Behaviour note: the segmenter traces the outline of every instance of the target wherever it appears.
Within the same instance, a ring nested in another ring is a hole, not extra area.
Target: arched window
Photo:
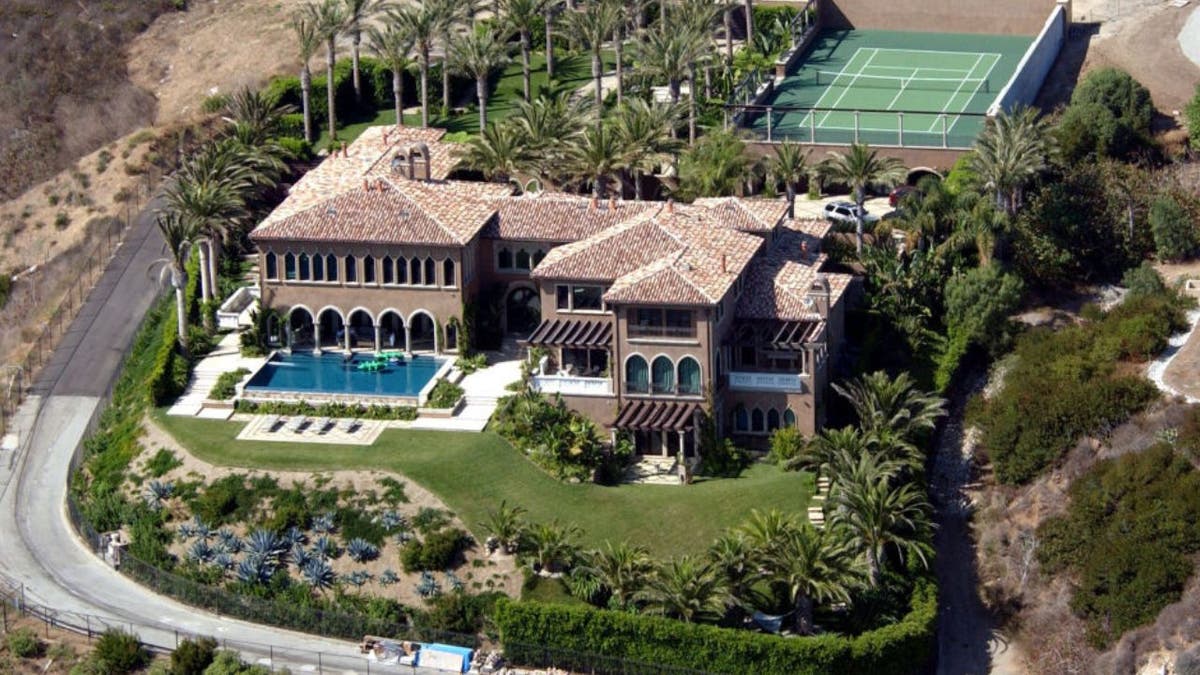
[[[631,393],[648,393],[650,389],[649,368],[645,359],[641,356],[636,354],[627,358],[625,369],[626,392]]]
[[[444,348],[448,351],[457,351],[457,324],[448,324],[445,328],[445,336],[446,344]]]
[[[678,364],[678,371],[679,393],[683,394],[698,395],[702,393],[701,372],[698,362],[693,357],[683,357]]]
[[[652,364],[652,387],[654,393],[674,393],[675,389],[674,366],[670,358],[663,356],[656,357]]]
[[[393,259],[389,256],[385,256],[382,260],[382,283],[386,285],[395,284],[395,269]]]
[[[310,270],[310,259],[308,255],[304,253],[300,254],[298,259],[299,263],[299,279],[303,281],[307,281],[311,279]]]
[[[539,248],[533,255],[532,262],[534,268],[543,260],[545,256],[545,252]]]
[[[455,269],[455,262],[451,259],[448,258],[443,261],[443,285],[451,287],[456,286]]]
[[[323,281],[325,274],[325,267],[324,256],[321,254],[315,254],[312,259],[312,276],[314,281]]]
[[[513,266],[513,256],[511,250],[506,247],[499,250],[497,265],[499,269],[511,269]]]
[[[277,259],[275,254],[272,252],[265,253],[265,274],[266,278],[271,280],[278,279]]]
[[[525,250],[521,248],[516,255],[516,265],[517,269],[526,270],[531,270],[531,261],[530,254]]]
[[[751,412],[751,432],[764,432],[764,418],[763,413],[760,409],[756,408]]]
[[[421,272],[422,268],[420,259],[415,257],[409,261],[410,278],[409,283],[416,285],[421,284]]]
[[[734,427],[736,431],[744,433],[749,431],[749,414],[747,410],[744,406],[739,405],[734,412]]]
[[[376,278],[375,259],[371,256],[367,255],[363,260],[363,280],[365,284],[374,284]]]
[[[344,256],[345,274],[345,279],[347,283],[353,283],[357,282],[357,261],[355,257],[350,255]]]
[[[778,411],[773,408],[767,411],[766,422],[766,428],[769,433],[778,429],[780,425],[780,419]]]
[[[285,280],[296,280],[296,257],[290,252],[285,255]]]
[[[398,257],[395,262],[396,268],[396,284],[406,284],[408,281],[408,265],[407,260],[403,257]]]
[[[326,280],[330,282],[336,282],[339,280],[338,265],[338,258],[334,255],[330,254],[325,257],[326,265]]]
[[[789,408],[784,411],[783,417],[783,423],[785,427],[791,428],[796,426],[796,417],[794,411]]]
[[[424,264],[424,284],[428,286],[433,286],[437,285],[436,274],[436,266],[434,260],[430,257],[426,257]]]

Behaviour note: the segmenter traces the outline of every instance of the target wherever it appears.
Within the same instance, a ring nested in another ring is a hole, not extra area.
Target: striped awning
[[[525,342],[530,345],[540,345],[558,347],[596,348],[610,348],[612,340],[612,326],[610,322],[554,319],[543,321]]]
[[[652,401],[639,400],[626,403],[621,409],[613,425],[615,428],[644,431],[690,431],[694,425],[694,413],[699,409],[699,405],[695,403]]]
[[[814,340],[824,328],[824,320],[820,321],[792,321],[784,322],[778,326],[771,340],[772,345],[777,348],[796,349]]]

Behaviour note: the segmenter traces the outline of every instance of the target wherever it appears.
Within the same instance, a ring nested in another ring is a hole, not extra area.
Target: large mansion
[[[259,249],[262,301],[286,317],[284,341],[289,348],[456,353],[485,326],[528,347],[537,390],[561,395],[567,404],[608,429],[628,432],[642,453],[694,452],[698,418],[709,394],[719,430],[753,446],[777,427],[793,425],[810,434],[821,427],[829,372],[842,344],[844,307],[852,276],[824,272],[825,256],[819,251],[828,223],[792,219],[783,200],[726,198],[698,200],[694,203],[608,201],[550,192],[514,196],[509,185],[447,179],[456,164],[442,130],[374,127],[309,172],[292,189],[287,199],[250,234]]]

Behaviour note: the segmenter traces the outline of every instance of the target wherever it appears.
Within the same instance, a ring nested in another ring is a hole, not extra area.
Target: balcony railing
[[[548,394],[607,396],[613,395],[612,378],[550,375],[532,377],[532,385],[535,391]]]
[[[671,326],[639,325],[630,323],[628,326],[628,336],[631,338],[671,338],[675,339],[694,338],[696,335],[696,330],[694,326]]]
[[[741,372],[734,371],[729,373],[729,385],[731,389],[742,391],[768,391],[794,393],[802,393],[806,392],[805,381],[809,376],[797,373]]]

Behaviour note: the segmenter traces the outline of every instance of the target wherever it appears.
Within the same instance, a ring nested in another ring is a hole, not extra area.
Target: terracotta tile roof
[[[535,195],[530,194],[497,200],[495,204],[499,217],[482,232],[484,237],[517,240],[568,242],[583,239],[647,211],[661,207],[660,203],[622,201],[616,202],[616,208],[610,208],[610,202],[600,201],[593,210],[590,197],[560,193],[543,193]]]
[[[508,188],[503,185],[480,183],[402,181],[394,182],[381,179],[372,183],[377,189],[366,190],[361,187],[346,191],[297,213],[262,224],[252,232],[251,238],[257,241],[283,240],[388,244],[464,245],[488,222],[494,212],[491,202]]]
[[[777,232],[775,241],[770,250],[755,260],[746,271],[745,284],[736,309],[736,316],[745,319],[814,320],[821,318],[805,300],[818,276],[823,274],[830,284],[832,301],[836,302],[851,281],[850,275],[825,273],[821,271],[826,261],[826,256],[820,252],[820,242],[832,226],[827,221],[813,220],[809,221],[788,221]],[[807,252],[801,247],[807,243]]]
[[[721,220],[722,224],[744,232],[767,232],[774,228],[785,216],[787,209],[786,200],[753,198],[719,197],[717,198],[701,198],[694,200],[693,205],[708,209],[712,216]]]

